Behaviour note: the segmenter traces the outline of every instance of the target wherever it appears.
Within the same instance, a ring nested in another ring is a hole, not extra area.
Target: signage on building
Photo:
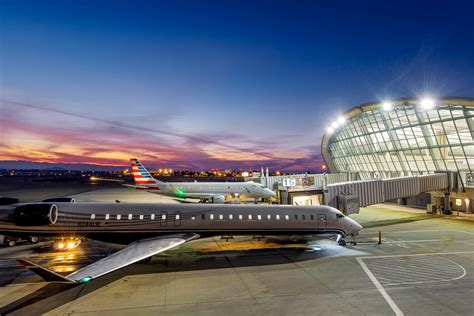
[[[288,187],[292,187],[296,186],[296,179],[292,178],[287,178],[283,179],[283,186]]]

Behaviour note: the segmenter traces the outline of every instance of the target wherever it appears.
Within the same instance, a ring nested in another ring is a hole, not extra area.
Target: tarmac
[[[474,315],[474,221],[464,218],[429,215],[420,210],[385,204],[362,208],[360,214],[350,215],[364,226],[355,246],[340,247],[333,240],[321,239],[306,243],[268,239],[259,241],[248,237],[238,237],[227,242],[219,237],[196,240],[154,257],[150,263],[138,263],[83,285],[75,286],[59,283],[47,283],[15,262],[15,258],[26,258],[61,273],[68,274],[117,250],[119,246],[93,241],[86,242],[72,252],[56,252],[51,249],[51,242],[43,242],[37,245],[22,245],[11,248],[0,248],[0,313],[15,315],[154,315],[158,314],[173,315],[396,315]],[[34,199],[65,195],[74,196],[77,201],[108,201],[179,202],[156,195],[116,186],[76,187],[77,194],[72,194],[71,184],[52,190],[47,187],[33,189]],[[0,195],[29,199],[27,188],[18,188],[5,191],[0,184]],[[379,245],[379,231],[382,238]]]

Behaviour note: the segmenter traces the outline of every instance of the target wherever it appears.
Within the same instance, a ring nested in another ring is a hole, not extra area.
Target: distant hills
[[[0,169],[33,169],[53,171],[75,170],[78,171],[117,171],[122,170],[129,167],[127,166],[106,166],[91,164],[77,164],[57,163],[39,162],[19,161],[7,160],[1,161],[0,159]]]

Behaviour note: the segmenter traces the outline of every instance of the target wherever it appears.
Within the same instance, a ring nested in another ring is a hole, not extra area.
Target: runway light
[[[393,104],[390,102],[386,101],[382,103],[382,109],[385,111],[389,111],[393,108]]]
[[[72,241],[68,243],[67,246],[68,249],[72,249],[76,247],[75,246],[74,241],[73,243]]]
[[[335,131],[334,130],[332,127],[328,127],[327,129],[327,133],[330,134],[331,134]]]
[[[430,109],[434,107],[435,105],[435,101],[433,99],[429,98],[424,98],[426,99],[422,99],[420,103],[421,107],[423,107],[425,109]]]
[[[60,249],[64,249],[65,245],[65,244],[61,242],[62,243],[58,243],[57,248]]]

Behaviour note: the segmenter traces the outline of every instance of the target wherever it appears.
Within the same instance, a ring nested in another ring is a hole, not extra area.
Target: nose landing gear
[[[339,234],[336,239],[336,242],[341,246],[346,246],[346,242],[342,235]]]

